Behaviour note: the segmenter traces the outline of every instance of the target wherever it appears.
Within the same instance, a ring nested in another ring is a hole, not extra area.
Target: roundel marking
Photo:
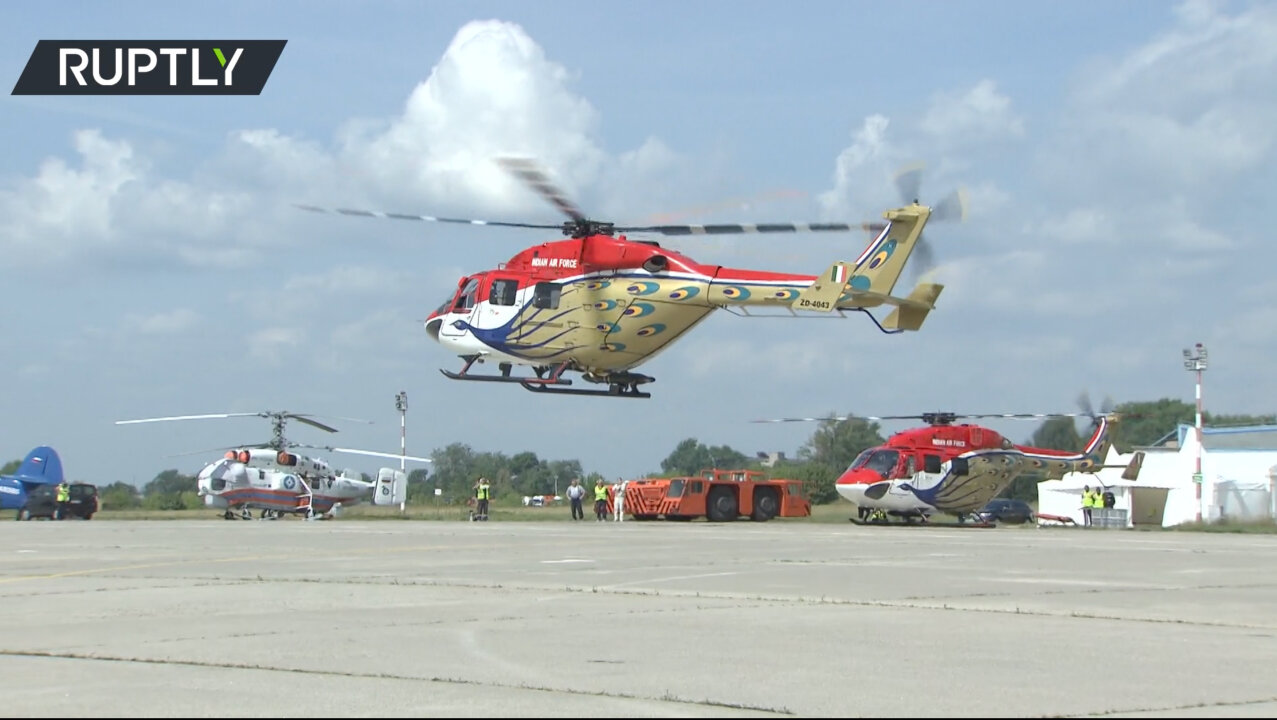
[[[625,350],[626,346],[621,343],[606,343],[602,345],[602,349],[606,351],[612,352],[616,352]]]
[[[585,288],[587,290],[597,290],[606,288],[610,286],[611,282],[610,280],[597,280],[586,283]]]
[[[283,480],[283,484],[285,488],[290,490],[294,488],[296,483],[295,477],[291,475],[286,475]]]
[[[611,299],[597,301],[591,305],[593,309],[603,311],[609,311],[615,309],[621,303],[617,300]]]
[[[692,298],[699,294],[701,288],[694,286],[683,286],[669,293],[668,297],[673,300],[680,300]]]
[[[602,332],[607,333],[617,332],[619,330],[619,326],[614,323],[601,323],[596,325],[596,329]]]
[[[897,245],[897,242],[894,238],[884,243],[875,255],[871,259],[868,265],[868,269],[875,269],[887,260],[893,253]]]
[[[872,282],[866,275],[854,275],[851,279],[849,283],[852,289],[863,291],[867,291],[870,289]]]
[[[644,337],[654,335],[665,331],[666,325],[659,323],[655,323],[639,329],[636,333],[637,336]]]
[[[660,283],[649,281],[638,281],[633,283],[626,288],[626,292],[635,295],[649,295],[657,292],[660,288]]]
[[[790,288],[791,289],[784,289],[778,290],[774,293],[774,297],[786,301],[795,299],[798,294],[798,290]]]
[[[743,301],[748,299],[751,295],[750,289],[744,287],[732,285],[724,287],[722,291],[724,297],[734,300]]]
[[[650,314],[655,311],[655,305],[644,302],[634,302],[623,311],[623,315],[627,317],[642,317]]]

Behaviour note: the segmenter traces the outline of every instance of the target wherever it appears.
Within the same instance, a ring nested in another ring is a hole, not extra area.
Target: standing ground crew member
[[[57,506],[57,519],[61,520],[66,518],[70,497],[70,493],[69,484],[64,481],[57,486],[56,498]]]
[[[579,479],[573,478],[570,485],[567,490],[567,494],[570,500],[572,517],[575,520],[580,520],[584,518],[583,507],[583,500],[585,493],[585,488],[579,484]]]
[[[1084,520],[1084,526],[1092,526],[1092,511],[1095,506],[1095,498],[1089,485],[1084,486],[1082,497],[1082,508]]]
[[[481,477],[476,486],[476,498],[477,502],[476,515],[476,520],[481,520],[486,521],[488,518],[489,502],[491,495],[490,484],[486,478]]]
[[[608,506],[607,487],[602,478],[597,481],[594,491],[596,520],[603,521],[607,519],[608,511]]]

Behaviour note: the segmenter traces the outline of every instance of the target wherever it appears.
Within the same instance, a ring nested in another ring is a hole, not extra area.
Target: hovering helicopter
[[[222,510],[225,519],[251,519],[251,509],[260,509],[262,518],[276,518],[295,513],[310,518],[335,516],[340,508],[357,504],[371,494],[374,505],[396,505],[405,502],[407,487],[406,473],[392,468],[380,468],[375,482],[351,476],[344,471],[335,473],[324,459],[293,453],[292,448],[310,448],[334,452],[398,459],[402,461],[431,462],[428,458],[356,449],[300,444],[284,439],[284,425],[290,418],[331,433],[338,429],[312,419],[312,415],[275,411],[255,413],[228,413],[164,417],[117,421],[116,425],[185,420],[240,417],[263,417],[272,420],[273,438],[266,443],[226,449],[224,457],[204,467],[197,475],[198,492],[207,507]]]
[[[500,164],[570,218],[560,225],[476,220],[298,205],[301,209],[357,216],[505,227],[560,230],[567,238],[529,247],[498,267],[461,278],[454,293],[425,320],[426,333],[463,359],[461,371],[440,371],[455,380],[517,383],[529,391],[636,398],[651,397],[639,388],[655,378],[634,371],[719,307],[741,314],[760,307],[788,310],[790,314],[864,312],[884,334],[919,330],[943,289],[941,284],[920,282],[906,298],[891,295],[910,255],[923,244],[922,232],[929,219],[949,220],[965,218],[965,196],[957,191],[933,208],[918,204],[916,174],[903,174],[897,181],[903,193],[913,193],[905,206],[882,213],[886,223],[804,223],[618,226],[590,219],[530,160],[504,157]],[[630,240],[624,233],[653,233],[668,236],[762,233],[847,232],[857,228],[874,233],[873,240],[854,261],[835,261],[819,276],[733,268],[701,263],[650,240]],[[580,373],[588,383],[606,385],[606,389],[572,388],[568,373]],[[472,374],[474,364],[497,362],[500,374]],[[893,309],[881,323],[869,309],[889,304]],[[531,366],[532,376],[513,376],[514,365]]]
[[[929,425],[893,434],[883,445],[863,450],[835,482],[838,494],[872,515],[901,517],[905,522],[925,521],[936,512],[962,516],[976,512],[1024,473],[1039,472],[1047,479],[1058,479],[1068,472],[1092,473],[1109,466],[1103,464],[1111,443],[1111,428],[1121,417],[1117,414],[1066,413],[1054,414],[985,414],[961,415],[950,412],[935,412],[916,415],[855,416],[868,421],[920,419]],[[1053,417],[1091,417],[1094,422],[1093,433],[1080,453],[1018,445],[991,429],[974,424],[954,424],[957,419],[1043,419]],[[1131,480],[1137,479],[1143,455],[1137,452],[1122,477]],[[842,421],[848,417],[788,418],[755,422]]]

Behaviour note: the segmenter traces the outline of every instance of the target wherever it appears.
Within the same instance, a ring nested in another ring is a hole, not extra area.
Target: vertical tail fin
[[[875,307],[882,304],[890,295],[900,277],[908,258],[915,248],[930,213],[928,208],[916,204],[885,212],[884,216],[889,222],[854,262],[836,261],[807,288],[801,291],[790,307],[797,310],[831,311],[841,308]],[[909,326],[912,321],[900,323]]]
[[[862,254],[855,263],[855,269],[848,283],[852,290],[890,296],[910,256],[916,247],[923,229],[930,215],[930,208],[915,204],[909,206],[885,212],[884,217],[889,221],[887,226],[875,241]]]
[[[57,484],[63,482],[64,478],[62,464],[59,456],[53,448],[46,446],[39,446],[29,452],[13,477],[28,482]]]
[[[405,502],[407,489],[407,475],[402,471],[391,468],[380,468],[373,492],[373,505],[398,505]]]

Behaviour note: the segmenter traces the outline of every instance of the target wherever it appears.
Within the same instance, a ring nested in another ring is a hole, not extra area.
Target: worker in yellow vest
[[[603,521],[607,519],[608,513],[608,489],[603,479],[599,477],[594,490],[596,521]]]
[[[64,481],[57,486],[56,496],[57,510],[56,519],[66,519],[70,496],[69,484]]]
[[[488,520],[489,502],[491,495],[491,490],[489,482],[486,478],[480,477],[476,486],[476,497],[477,503],[475,519],[484,521]]]
[[[1082,497],[1082,508],[1084,520],[1084,526],[1092,526],[1092,511],[1095,506],[1095,495],[1089,486],[1084,486]]]

